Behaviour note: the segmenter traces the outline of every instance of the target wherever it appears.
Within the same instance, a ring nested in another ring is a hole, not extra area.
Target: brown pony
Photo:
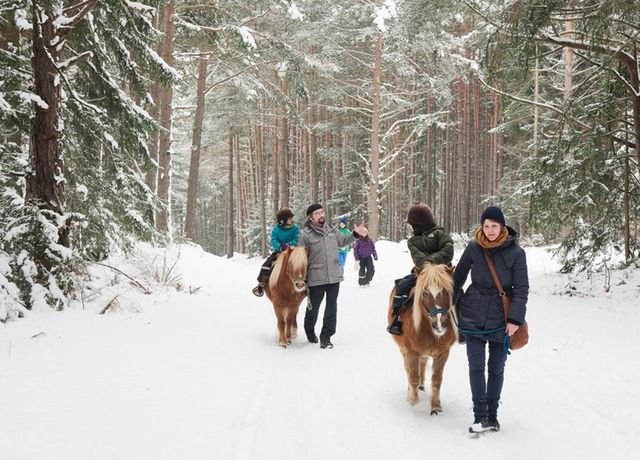
[[[452,294],[453,288],[452,269],[444,265],[427,264],[417,277],[412,307],[405,313],[403,321],[403,336],[392,336],[402,352],[409,385],[407,399],[412,406],[418,402],[418,389],[424,390],[427,361],[432,357],[431,400],[431,416],[442,412],[440,393],[444,367],[448,358],[450,347],[457,341],[457,330],[453,321],[455,312],[452,308]],[[388,320],[393,319],[391,306],[395,289],[391,293],[388,315]]]
[[[277,320],[279,335],[279,345],[284,348],[297,336],[297,315],[301,301],[306,295],[306,286],[307,256],[305,247],[289,248],[279,254],[274,264],[269,280],[264,289],[267,296],[273,305]]]

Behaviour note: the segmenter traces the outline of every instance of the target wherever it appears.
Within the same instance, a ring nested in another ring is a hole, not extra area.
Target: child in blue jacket
[[[290,246],[295,246],[297,245],[300,232],[300,228],[293,222],[294,213],[288,208],[283,208],[276,213],[277,224],[272,228],[271,237],[271,243],[273,250],[272,254],[266,259],[261,268],[258,278],[258,285],[252,289],[252,293],[260,298],[264,293],[264,285],[267,281],[271,273],[272,266],[279,253],[286,250]]]

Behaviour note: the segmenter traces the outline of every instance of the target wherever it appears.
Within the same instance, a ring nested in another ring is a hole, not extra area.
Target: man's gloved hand
[[[280,246],[280,251],[282,252],[286,251],[289,247],[290,246],[286,243],[285,243]]]
[[[373,256],[374,261],[377,261],[378,260],[378,256],[376,255]]]

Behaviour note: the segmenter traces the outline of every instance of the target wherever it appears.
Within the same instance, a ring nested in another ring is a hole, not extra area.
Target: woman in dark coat
[[[459,328],[466,341],[470,383],[474,410],[474,424],[469,428],[470,432],[497,431],[501,428],[496,416],[504,379],[504,371],[507,354],[504,344],[505,334],[511,337],[524,322],[529,288],[526,257],[524,250],[518,245],[515,230],[507,226],[501,209],[493,206],[486,208],[481,217],[481,227],[477,229],[475,239],[468,244],[455,269],[454,276],[455,301],[459,318]],[[484,256],[484,250],[489,254],[503,288],[511,299],[509,314],[505,325],[503,305],[496,286]],[[462,290],[471,270],[471,283],[466,292]],[[488,368],[488,379],[485,373],[485,357],[489,349]]]

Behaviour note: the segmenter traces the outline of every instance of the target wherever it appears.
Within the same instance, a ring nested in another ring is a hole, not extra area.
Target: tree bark
[[[55,17],[51,12],[46,13],[35,7],[33,17],[33,54],[32,61],[34,93],[41,99],[42,103],[34,103],[34,115],[32,123],[30,146],[30,154],[31,170],[27,177],[26,197],[37,202],[38,206],[62,215],[65,209],[64,187],[65,183],[61,141],[62,133],[58,130],[60,115],[60,85],[55,82],[58,72],[55,64],[59,58],[59,52],[55,46],[51,46],[55,36],[53,21]],[[59,238],[61,244],[68,246],[68,232],[61,231]]]
[[[234,251],[234,214],[233,210],[234,204],[234,181],[233,177],[234,161],[234,136],[232,130],[229,130],[228,149],[228,176],[226,208],[226,257],[229,258],[233,257]]]
[[[158,153],[159,129],[154,129],[150,136],[148,147],[150,164],[146,172],[145,181],[150,190],[157,195],[158,161]],[[148,111],[150,116],[159,123],[160,109],[160,84],[156,81],[151,85],[150,94],[153,103]],[[158,27],[159,24],[164,24],[164,8],[160,8],[160,14],[154,20],[154,26]],[[164,41],[160,41],[157,45],[157,53],[160,57],[164,54],[163,47]],[[154,221],[156,216],[154,211]]]
[[[196,99],[196,107],[193,132],[187,194],[187,202],[184,231],[187,238],[195,241],[196,233],[195,223],[196,221],[196,209],[198,190],[199,170],[201,151],[202,130],[203,124],[205,105],[205,93],[208,56],[201,49],[201,53],[199,57],[197,90]]]
[[[168,85],[160,90],[161,105],[160,110],[160,119],[161,125],[164,130],[160,135],[159,146],[158,197],[164,207],[158,211],[156,225],[158,231],[167,235],[170,241],[172,237],[171,224],[171,204],[172,149],[172,115],[173,89],[172,85]],[[172,0],[165,6],[164,17],[164,25],[163,29],[165,33],[162,58],[168,65],[173,66],[174,61],[173,54],[173,42],[175,35],[175,24],[174,20],[175,4]]]
[[[319,193],[318,170],[317,145],[317,138],[315,125],[316,123],[316,107],[311,99],[309,106],[309,128],[308,135],[309,139],[308,143],[309,147],[309,160],[310,186],[309,202],[314,203],[318,202]]]
[[[289,158],[289,122],[286,108],[282,108],[282,116],[280,122],[280,143],[281,147],[279,160],[281,161],[278,169],[280,174],[280,207],[288,207],[290,199],[289,194],[290,184],[290,180],[288,172]],[[287,96],[288,90],[287,75],[285,74],[282,79],[281,88],[283,95]]]
[[[265,161],[263,131],[263,103],[261,99],[260,103],[259,114],[259,119],[256,125],[256,139],[255,143],[256,147],[257,187],[258,191],[257,194],[259,205],[261,245],[261,253],[264,257],[268,251],[266,230],[265,188],[265,171],[267,167],[264,162]]]
[[[380,144],[379,145],[380,131],[381,89],[382,57],[383,42],[381,33],[377,31],[377,36],[375,44],[372,92],[371,140],[371,146],[370,167],[371,175],[367,198],[368,227],[370,238],[375,241],[379,238],[379,212],[378,208],[379,180]]]
[[[14,11],[10,10],[4,13],[2,19],[0,29],[0,49],[10,50],[10,48],[19,49],[20,47],[20,36],[18,27],[15,26],[15,15]],[[0,137],[0,142],[5,143],[12,143],[17,146],[21,145],[22,141],[20,132],[18,128],[14,126],[14,132],[7,135],[4,139]],[[12,106],[11,97],[7,95],[8,101]],[[14,103],[17,105],[18,101]]]
[[[247,210],[246,201],[246,174],[241,174],[240,139],[239,134],[234,134],[234,145],[236,160],[236,180],[237,188],[236,201],[237,205],[235,207],[236,211],[237,231],[237,240],[238,252],[245,253],[245,243],[242,231],[244,227],[245,219],[245,214]]]

